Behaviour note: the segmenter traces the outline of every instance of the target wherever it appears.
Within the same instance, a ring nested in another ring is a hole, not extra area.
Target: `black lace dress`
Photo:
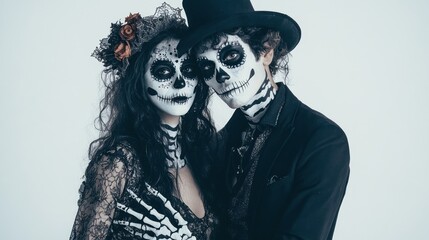
[[[108,151],[100,161],[89,166],[87,171],[86,180],[82,185],[80,189],[81,196],[78,203],[79,207],[70,238],[71,240],[94,239],[139,239],[137,237],[126,230],[127,226],[113,224],[113,220],[122,220],[132,222],[143,223],[135,217],[116,208],[118,203],[122,204],[148,217],[152,220],[157,221],[146,209],[134,199],[126,189],[128,189],[135,193],[142,199],[153,207],[160,213],[166,216],[174,222],[174,218],[171,213],[165,208],[163,202],[158,198],[150,194],[145,186],[141,186],[140,181],[142,172],[136,155],[132,148],[126,144],[120,144],[115,149]],[[212,234],[216,223],[216,219],[210,208],[205,203],[205,216],[199,219],[190,209],[186,204],[176,197],[169,199],[172,205],[188,223],[187,226],[191,233],[199,240],[208,239],[212,239],[214,234]],[[156,239],[155,235],[148,231],[146,236],[150,236]],[[168,235],[161,238],[169,239]]]

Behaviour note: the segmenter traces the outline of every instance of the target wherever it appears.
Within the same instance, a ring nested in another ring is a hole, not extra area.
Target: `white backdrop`
[[[429,75],[428,71],[429,55],[429,2],[422,0],[401,1],[397,0],[327,1],[312,0],[304,1],[253,0],[254,7],[259,10],[272,10],[287,13],[299,23],[303,33],[301,42],[290,57],[290,72],[288,83],[294,93],[308,105],[322,112],[342,126],[349,138],[351,150],[351,176],[346,196],[341,209],[335,236],[336,240],[387,239],[429,239],[428,217],[429,213],[429,191],[428,182],[429,158],[426,152],[429,148]],[[97,136],[92,123],[97,114],[100,93],[100,73],[103,67],[90,55],[100,39],[108,34],[110,23],[123,18],[130,12],[139,12],[143,15],[151,14],[162,1],[152,0],[77,0],[73,1],[49,0],[0,0],[0,162],[0,239],[8,240],[33,239],[55,240],[68,238],[77,208],[78,189],[87,161],[87,149],[89,142]],[[212,105],[217,126],[222,126],[229,116],[218,101]],[[166,0],[174,6],[181,6],[180,0]]]

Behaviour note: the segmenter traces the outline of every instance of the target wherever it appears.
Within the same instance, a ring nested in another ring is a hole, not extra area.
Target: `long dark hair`
[[[101,136],[90,144],[89,151],[90,165],[98,161],[110,150],[119,144],[125,142],[129,143],[135,150],[144,173],[140,186],[144,186],[143,181],[149,183],[166,196],[171,196],[175,189],[173,176],[169,173],[166,161],[166,154],[164,145],[159,133],[161,129],[160,125],[161,121],[156,108],[146,95],[144,84],[144,76],[145,68],[153,48],[164,39],[173,38],[179,38],[185,33],[185,29],[176,27],[160,33],[149,42],[145,43],[140,53],[134,54],[129,60],[129,65],[124,76],[120,77],[109,74],[102,78],[106,88],[104,97],[100,103],[100,113],[96,120]],[[208,143],[215,131],[211,121],[209,113],[206,107],[208,102],[208,88],[205,84],[199,83],[196,88],[196,95],[194,103],[188,113],[182,117],[178,139],[183,151],[186,155],[187,161],[205,197],[211,197],[208,190],[209,182],[207,178],[208,174],[208,156]]]

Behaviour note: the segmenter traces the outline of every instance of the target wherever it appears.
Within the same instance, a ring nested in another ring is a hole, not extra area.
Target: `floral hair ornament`
[[[138,13],[132,14],[125,18],[125,23],[121,23],[120,21],[111,24],[111,31],[108,37],[100,40],[100,46],[95,49],[91,56],[102,62],[105,68],[104,72],[119,76],[124,76],[129,63],[129,58],[135,54],[141,51],[143,45],[148,42],[162,32],[175,28],[186,28],[185,19],[181,17],[181,13],[182,9],[172,7],[168,4],[164,2],[161,6],[157,7],[154,15],[143,17]]]

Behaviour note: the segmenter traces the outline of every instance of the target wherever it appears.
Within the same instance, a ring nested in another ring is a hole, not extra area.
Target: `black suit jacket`
[[[349,150],[347,138],[341,128],[322,114],[311,109],[298,100],[285,85],[279,84],[280,90],[275,98],[284,98],[284,104],[278,111],[277,120],[271,134],[263,146],[254,178],[250,198],[248,216],[249,235],[251,239],[263,240],[284,239],[302,239],[311,240],[332,238],[338,212],[345,193],[349,175]],[[240,135],[247,123],[241,111],[237,110],[224,128],[219,132],[218,159],[215,165],[216,196],[221,210],[225,210],[229,203],[230,199],[225,173],[231,163],[229,158],[232,147],[240,146]]]

